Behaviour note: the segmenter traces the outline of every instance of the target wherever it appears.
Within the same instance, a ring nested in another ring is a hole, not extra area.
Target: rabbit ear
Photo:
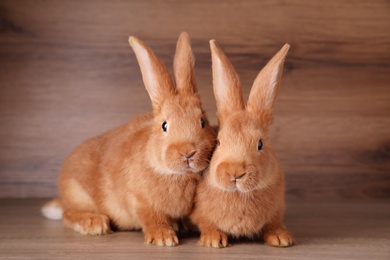
[[[233,112],[239,111],[244,109],[245,107],[242,95],[241,85],[239,77],[236,71],[233,66],[225,55],[219,47],[215,40],[211,40],[210,45],[212,57],[212,62],[213,82],[214,94],[216,98],[216,102],[218,111],[218,117],[220,126],[226,118]]]
[[[281,49],[267,64],[259,73],[256,78],[253,84],[249,97],[247,104],[247,110],[253,114],[259,117],[264,123],[269,124],[272,122],[272,111],[274,104],[275,100],[277,96],[280,84],[285,58],[290,47],[290,44],[285,44]]]
[[[191,47],[188,33],[182,32],[179,37],[176,47],[176,53],[174,58],[174,62],[173,66],[174,70],[174,75],[176,84],[176,88],[179,94],[180,93],[196,94],[197,92],[196,82],[194,70],[195,61]]]
[[[136,37],[130,37],[129,42],[134,51],[138,61],[141,71],[144,83],[152,102],[153,108],[156,109],[164,99],[171,95],[175,92],[172,80],[166,67],[160,59],[156,56],[152,50]]]

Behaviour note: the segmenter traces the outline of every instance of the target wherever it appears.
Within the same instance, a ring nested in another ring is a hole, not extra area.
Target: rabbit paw
[[[103,235],[111,233],[110,222],[108,217],[103,215],[92,215],[92,214],[84,217],[77,223],[74,224],[74,230],[82,234],[89,235]]]
[[[178,239],[174,231],[174,230],[166,228],[158,228],[158,229],[151,231],[146,231],[144,232],[145,238],[145,243],[148,244],[152,244],[162,246],[177,246],[179,243]]]
[[[268,232],[265,234],[264,235],[264,239],[267,244],[271,246],[278,247],[286,247],[290,246],[294,244],[292,235],[286,230],[279,230],[272,232]]]
[[[228,246],[228,238],[226,234],[222,232],[220,232],[216,230],[211,230],[205,232],[205,231],[201,233],[200,241],[198,243],[199,245],[208,247],[217,248],[224,248]]]

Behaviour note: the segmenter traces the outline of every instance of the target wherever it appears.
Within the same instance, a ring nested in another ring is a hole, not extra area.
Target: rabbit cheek
[[[194,156],[190,161],[190,165],[196,172],[200,172],[204,170],[208,167],[209,163],[209,158],[211,157],[212,153],[212,146],[211,142],[207,142],[205,141],[198,146],[197,152]]]
[[[218,186],[222,189],[228,191],[235,191],[237,190],[236,181],[233,179],[225,172],[218,171],[216,174],[216,176],[215,180]]]
[[[246,168],[246,172],[245,176],[237,181],[237,188],[242,192],[249,192],[254,190],[258,187],[260,182],[261,182],[261,178],[259,173],[257,169],[254,165],[248,165]]]
[[[258,179],[256,175],[250,175],[248,174],[245,178],[238,180],[237,181],[236,185],[239,191],[242,192],[250,192],[256,189],[259,185],[259,177]]]
[[[182,158],[176,149],[175,149],[171,146],[169,147],[168,147],[165,153],[164,164],[165,162],[166,166],[174,172],[178,174],[182,172],[185,167],[185,163],[183,162]]]

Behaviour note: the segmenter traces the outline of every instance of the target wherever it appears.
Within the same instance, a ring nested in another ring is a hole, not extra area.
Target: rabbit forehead
[[[176,94],[163,102],[159,115],[159,117],[163,117],[167,119],[173,119],[173,118],[177,119],[186,118],[201,117],[203,113],[199,97],[190,95],[189,96],[185,95]]]
[[[173,135],[180,139],[193,139],[195,134],[197,134],[201,128],[201,118],[206,118],[204,113],[201,107],[201,103],[198,97],[192,96],[182,96],[178,94],[172,97],[168,100],[164,101],[159,112],[155,117],[156,124],[160,124],[166,120],[168,127],[168,133],[171,137]]]
[[[257,149],[259,140],[262,139],[266,139],[266,132],[260,127],[259,123],[255,121],[249,113],[242,111],[230,116],[228,120],[223,125],[218,134],[218,137],[220,145],[216,151],[215,162],[218,163],[227,160],[233,160],[248,163],[252,163],[253,157],[257,155],[258,151]]]
[[[253,115],[245,111],[239,111],[229,117],[223,125],[219,132],[218,137],[221,141],[226,140],[226,142],[236,143],[238,145],[242,145],[246,146],[255,141],[256,142],[260,139],[265,138],[266,131],[263,128],[259,122],[255,119]]]

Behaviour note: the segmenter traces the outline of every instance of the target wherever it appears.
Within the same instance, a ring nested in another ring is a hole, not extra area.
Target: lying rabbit
[[[129,37],[129,42],[135,53],[140,66],[144,83],[152,102],[153,113],[138,116],[123,126],[86,141],[76,148],[65,161],[58,179],[60,197],[46,204],[41,210],[47,218],[58,219],[62,218],[66,226],[82,234],[99,235],[110,233],[112,227],[121,230],[143,229],[146,244],[174,246],[179,243],[175,231],[177,221],[190,213],[193,205],[193,199],[199,175],[208,165],[210,156],[215,143],[215,135],[206,118],[196,86],[194,71],[194,59],[187,33],[182,33],[178,40],[174,62],[175,85],[164,64],[143,42],[134,37]]]

